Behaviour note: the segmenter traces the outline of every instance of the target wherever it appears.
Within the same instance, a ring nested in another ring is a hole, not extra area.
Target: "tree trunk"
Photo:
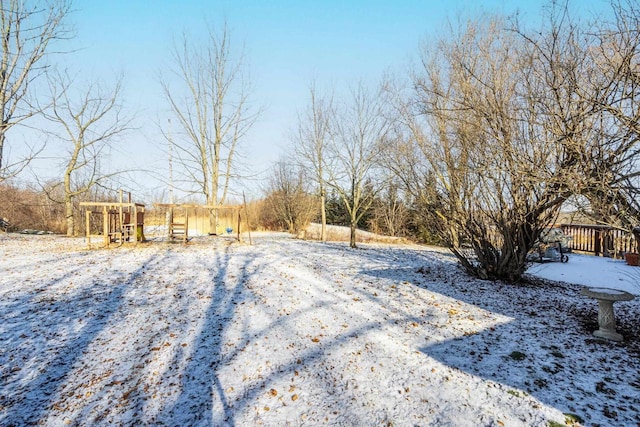
[[[352,248],[356,248],[356,227],[357,225],[355,217],[352,216],[350,223],[350,247]]]
[[[67,229],[66,235],[69,237],[73,236],[75,232],[75,226],[73,214],[73,200],[74,196],[72,191],[71,182],[71,175],[77,162],[78,154],[80,149],[80,145],[76,143],[70,160],[65,170],[63,183],[65,192],[64,200],[65,210],[65,218]]]
[[[65,211],[66,229],[67,227],[66,235],[69,237],[73,237],[75,234],[75,224],[73,208],[73,199],[70,197],[65,197]]]
[[[327,238],[326,233],[326,198],[324,192],[324,190],[322,190],[321,195],[321,240],[322,242],[326,242]]]
[[[217,235],[218,212],[218,209],[210,209],[209,212],[209,235]]]
[[[3,124],[0,128],[0,181],[2,180],[1,171],[3,170],[4,162],[3,164],[4,159],[3,155],[4,151],[4,144],[6,137],[5,131],[5,127]]]

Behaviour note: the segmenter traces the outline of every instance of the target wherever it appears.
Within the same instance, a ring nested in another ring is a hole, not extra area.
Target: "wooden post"
[[[86,232],[87,248],[91,250],[91,243],[90,224],[90,220],[91,212],[88,208],[85,211],[85,224]]]
[[[123,205],[122,207],[123,201],[123,191],[121,188],[119,191],[119,204],[118,208],[119,218],[119,227],[121,232],[121,236],[123,235],[122,231],[123,225]],[[122,236],[121,239],[122,241]]]
[[[103,232],[104,242],[106,247],[109,247],[110,242],[109,229],[109,216],[107,206],[103,206]]]
[[[241,211],[242,210],[238,209],[238,217],[237,234],[237,238],[238,242],[242,242],[241,239]]]
[[[140,242],[145,242],[144,229],[144,222],[145,208],[143,205],[141,211],[137,212],[136,219],[136,238],[138,238],[138,227],[140,227]]]
[[[134,204],[132,209],[134,210],[130,216],[130,222],[129,226],[130,232],[134,242],[134,245],[137,245],[138,241],[137,234],[137,226],[138,228],[137,221],[137,208],[135,204]],[[131,193],[129,193],[129,203],[131,203]]]
[[[189,228],[188,222],[189,208],[185,207],[184,213],[185,212],[184,231],[184,243],[187,243],[188,239],[188,226]]]
[[[246,213],[246,217],[247,227],[249,239],[249,244],[252,245],[251,233],[250,228],[249,216],[248,211],[246,200],[246,197],[244,191],[243,192],[243,198],[244,208]]]

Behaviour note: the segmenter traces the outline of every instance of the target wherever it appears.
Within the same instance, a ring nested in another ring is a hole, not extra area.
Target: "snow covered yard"
[[[1,235],[0,240],[0,425],[293,425],[328,425],[546,426],[551,421],[565,423],[564,413],[578,414],[586,425],[640,425],[640,301],[616,304],[619,326],[626,343],[599,342],[590,335],[597,326],[597,303],[579,294],[580,285],[537,280],[516,286],[475,280],[464,275],[446,252],[420,246],[367,244],[354,251],[340,243],[323,244],[292,239],[285,235],[263,234],[250,246],[219,239],[200,238],[188,245],[155,243],[109,250],[85,251],[82,240],[50,236]],[[542,265],[543,272],[565,267],[563,280],[568,283],[570,264]]]

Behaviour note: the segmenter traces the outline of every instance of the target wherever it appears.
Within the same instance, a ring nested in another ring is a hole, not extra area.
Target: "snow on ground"
[[[640,268],[627,265],[625,261],[610,258],[598,257],[582,254],[570,253],[568,263],[552,262],[532,265],[528,271],[536,276],[551,280],[568,282],[593,287],[601,287],[624,290],[640,297]]]
[[[197,238],[187,245],[156,242],[107,250],[85,250],[82,240],[51,236],[0,235],[0,425],[242,425],[546,426],[550,421],[565,422],[565,412],[579,415],[586,425],[637,425],[640,418],[640,341],[638,300],[615,304],[625,343],[602,342],[589,334],[597,325],[596,302],[580,295],[568,272],[584,264],[574,255],[568,264],[543,264],[539,276],[563,268],[562,284],[534,279],[519,285],[479,281],[462,274],[452,257],[442,250],[411,245],[364,244],[354,251],[342,243],[319,243],[292,239],[282,234],[254,235],[253,246],[222,238]]]

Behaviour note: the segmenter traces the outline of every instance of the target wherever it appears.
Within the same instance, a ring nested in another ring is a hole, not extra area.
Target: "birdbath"
[[[613,307],[613,303],[617,301],[629,301],[634,299],[634,295],[624,291],[607,288],[592,288],[584,287],[581,292],[585,296],[591,297],[597,300],[599,305],[598,321],[599,325],[599,329],[593,332],[594,336],[621,342],[624,336],[616,332],[616,322]]]

